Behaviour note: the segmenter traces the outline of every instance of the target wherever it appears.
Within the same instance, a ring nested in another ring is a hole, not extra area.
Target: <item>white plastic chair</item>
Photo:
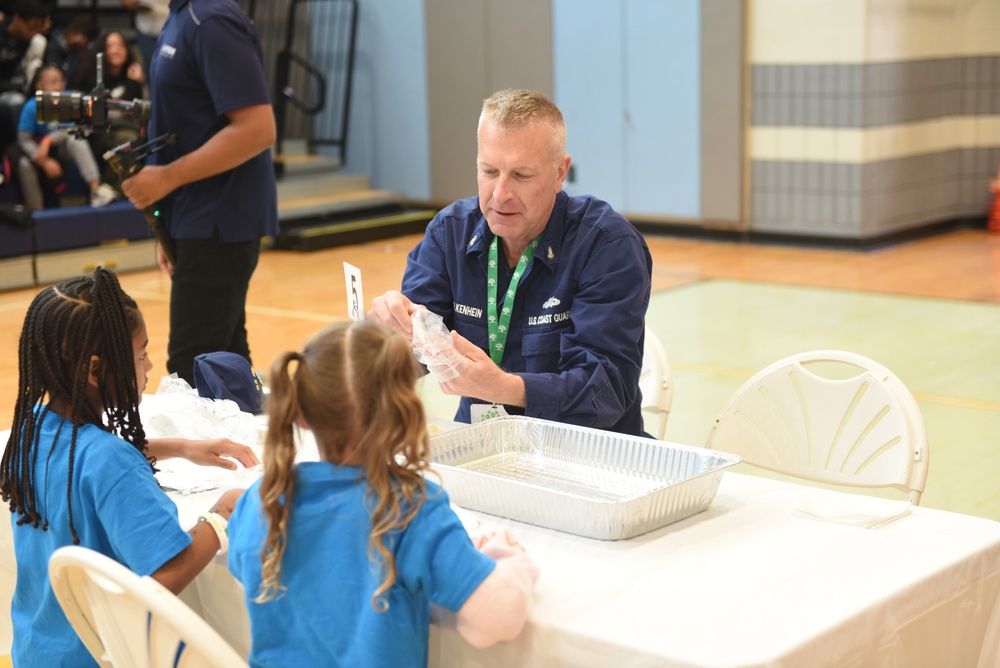
[[[53,590],[65,614],[85,646],[103,668],[247,668],[247,663],[206,622],[168,590],[150,577],[140,577],[121,564],[95,551],[77,545],[56,549],[49,562],[49,576]]]
[[[745,463],[810,481],[866,488],[894,488],[908,494],[912,504],[918,504],[928,475],[929,452],[925,426],[915,399],[901,381],[885,367],[861,355],[835,350],[823,350],[792,355],[765,368],[744,384],[730,400],[709,435],[707,447],[742,456]],[[806,366],[821,362],[851,365],[854,376],[844,379],[822,377]]]
[[[459,405],[461,397],[453,395],[447,395],[440,389],[440,385],[434,376],[429,373],[418,378],[416,382],[415,391],[423,404],[427,419],[453,420]]]
[[[669,414],[672,406],[673,388],[671,369],[668,357],[659,339],[650,328],[646,327],[645,331],[643,363],[639,380],[639,386],[642,393],[641,408],[647,432],[654,435],[659,440],[663,440]],[[657,426],[655,432],[650,427],[655,420]]]

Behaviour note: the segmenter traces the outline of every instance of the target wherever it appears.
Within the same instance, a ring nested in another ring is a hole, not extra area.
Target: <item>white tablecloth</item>
[[[626,541],[597,541],[480,514],[483,523],[510,527],[542,569],[529,624],[517,640],[485,650],[473,650],[452,629],[431,627],[430,666],[773,666],[1000,666],[1000,522],[924,508],[873,529],[805,517],[796,510],[809,499],[837,493],[727,472],[709,510],[654,532]],[[249,629],[241,589],[218,557],[182,595],[240,652],[249,650]],[[218,497],[220,489],[184,496],[173,492],[182,526],[190,526]],[[8,521],[0,529],[0,604],[8,605],[13,581],[13,554]],[[9,650],[9,617],[0,632],[0,653]]]
[[[805,517],[795,511],[803,502],[835,493],[727,472],[710,510],[633,540],[614,542],[592,540],[480,514],[483,523],[511,527],[541,568],[534,610],[527,628],[517,640],[482,651],[467,646],[454,630],[432,627],[430,666],[806,666],[977,666],[1000,590],[1000,522],[922,508],[874,530]],[[239,588],[219,557],[185,593],[185,600],[199,611],[242,653],[249,650],[249,630]],[[182,524],[189,524],[211,499],[212,493],[177,498]],[[1000,666],[1000,654],[994,645],[982,658],[981,666]],[[991,630],[995,641],[1000,628]]]

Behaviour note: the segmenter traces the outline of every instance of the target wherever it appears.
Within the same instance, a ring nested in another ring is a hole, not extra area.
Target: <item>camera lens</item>
[[[92,98],[78,91],[52,92],[36,91],[36,117],[39,122],[48,123],[48,122],[73,123],[92,117]]]

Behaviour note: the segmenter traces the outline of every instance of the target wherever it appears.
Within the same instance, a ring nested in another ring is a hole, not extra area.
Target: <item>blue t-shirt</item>
[[[190,544],[190,535],[179,526],[176,507],[159,487],[144,456],[130,444],[93,424],[79,427],[74,458],[72,489],[72,520],[82,545],[112,558],[141,575],[151,575]],[[48,559],[57,548],[72,544],[67,503],[68,466],[72,424],[50,411],[41,425],[34,480],[38,508],[50,526],[45,531],[16,523],[20,516],[12,514],[12,527],[17,569],[17,580],[11,611],[13,630],[12,660],[15,666],[78,668],[97,665],[74,632],[52,592],[48,576]]]
[[[527,408],[506,407],[509,413],[641,436],[643,432],[639,379],[642,363],[646,313],[650,296],[652,260],[644,239],[629,222],[604,201],[588,196],[570,196],[560,191],[533,260],[521,278],[514,301],[502,364],[503,370],[520,375],[526,387]],[[487,269],[489,247],[493,237],[476,197],[456,201],[438,213],[428,226],[425,236],[409,255],[401,290],[411,300],[442,316],[447,326],[488,352]],[[471,398],[462,398],[455,420],[469,423]],[[511,274],[499,270],[497,295],[505,295]],[[502,244],[499,263],[504,266]]]
[[[242,496],[229,522],[229,568],[245,588],[252,637],[251,666],[392,667],[426,666],[431,602],[456,612],[496,565],[493,560],[476,550],[441,487],[428,480],[427,498],[413,521],[392,545],[398,578],[387,594],[388,612],[375,612],[370,599],[382,579],[371,567],[367,554],[371,523],[364,496],[369,488],[359,467],[339,467],[326,462],[299,463],[288,529],[288,543],[282,562],[280,584],[287,588],[283,596],[263,604],[255,603],[261,581],[261,551],[267,531],[257,483]]]
[[[26,132],[36,139],[49,135],[49,128],[48,124],[37,122],[36,106],[37,104],[35,97],[31,96],[24,103],[22,107],[17,128],[18,132]]]
[[[226,113],[252,106],[270,103],[260,41],[252,22],[233,0],[172,0],[168,18],[160,35],[150,68],[152,113],[149,129],[151,139],[170,132],[177,136],[177,143],[165,147],[152,156],[156,164],[167,164],[199,148],[229,123]],[[211,239],[217,229],[219,242],[226,243],[247,242],[278,232],[276,185],[271,150],[268,149],[233,169],[181,187],[160,202],[162,217],[171,237],[177,239]]]

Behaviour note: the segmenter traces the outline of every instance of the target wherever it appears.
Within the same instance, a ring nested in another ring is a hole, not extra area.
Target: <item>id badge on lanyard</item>
[[[523,252],[516,266],[506,293],[503,299],[498,300],[498,239],[495,235],[490,245],[487,270],[487,302],[489,353],[496,366],[501,366],[514,300],[522,275],[527,269],[541,240],[540,233]],[[470,419],[473,424],[489,419],[508,416],[504,405],[495,404],[471,404],[470,409]],[[502,306],[498,316],[498,301]]]
[[[497,404],[472,404],[470,407],[470,421],[472,425],[486,420],[501,417],[507,417],[508,415],[503,405]]]

